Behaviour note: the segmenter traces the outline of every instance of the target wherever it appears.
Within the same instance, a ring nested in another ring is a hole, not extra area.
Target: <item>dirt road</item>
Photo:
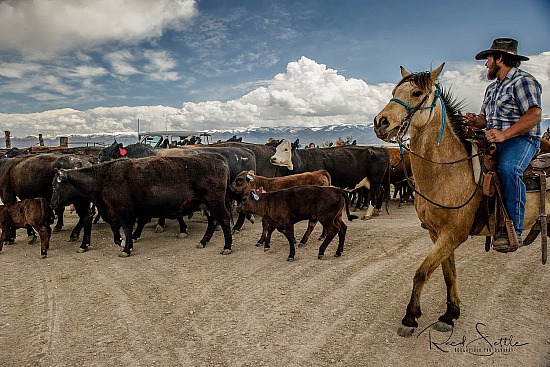
[[[441,270],[436,271],[424,290],[422,301],[424,315],[419,322],[420,326],[413,338],[401,338],[396,333],[410,295],[413,274],[431,245],[427,234],[420,226],[412,204],[399,209],[391,202],[390,213],[371,220],[348,222],[348,236],[343,258],[334,258],[335,242],[328,247],[326,260],[317,260],[319,227],[306,247],[298,248],[295,262],[287,262],[288,246],[283,236],[275,232],[271,251],[265,252],[254,245],[260,234],[261,225],[246,223],[243,231],[234,236],[234,254],[222,257],[223,235],[217,231],[211,243],[204,249],[195,248],[206,227],[204,219],[198,215],[189,221],[190,237],[183,239],[176,238],[176,222],[169,222],[166,232],[157,235],[149,225],[129,258],[118,258],[120,248],[113,245],[109,227],[102,222],[94,226],[91,251],[76,254],[77,244],[68,242],[69,232],[76,221],[76,214],[65,214],[68,224],[62,232],[54,233],[48,257],[41,261],[38,244],[27,245],[24,231],[19,230],[17,242],[0,252],[0,346],[0,366],[381,366],[550,366],[550,266],[540,264],[540,242],[512,254],[484,253],[483,238],[471,238],[457,250],[456,255],[462,313],[452,334],[425,330],[445,309],[445,288]],[[306,223],[300,223],[297,232],[301,235]]]

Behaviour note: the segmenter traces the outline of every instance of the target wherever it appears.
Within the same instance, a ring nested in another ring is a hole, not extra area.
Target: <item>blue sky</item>
[[[122,0],[9,0],[0,2],[0,127],[33,134],[36,129],[54,133],[63,129],[90,132],[96,130],[126,131],[133,128],[135,118],[149,119],[154,127],[189,128],[221,128],[293,124],[311,126],[335,123],[357,122],[363,115],[370,120],[400,77],[399,65],[414,71],[426,70],[446,62],[447,80],[462,98],[466,98],[475,112],[481,101],[480,93],[485,87],[483,62],[474,60],[474,54],[489,47],[495,37],[512,37],[519,40],[519,53],[535,57],[529,70],[546,86],[550,72],[550,0],[498,1],[470,0],[446,2],[390,0],[385,1],[279,0],[135,0],[128,3]],[[350,96],[363,95],[352,103],[372,103],[372,109],[351,106]]]

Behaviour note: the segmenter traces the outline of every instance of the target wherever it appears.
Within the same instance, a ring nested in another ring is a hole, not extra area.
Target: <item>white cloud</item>
[[[123,0],[71,0],[7,0],[0,2],[0,49],[9,50],[17,50],[24,54],[48,54],[69,49],[100,45],[106,42],[116,41],[131,43],[161,37],[164,27],[179,28],[198,13],[195,0],[134,0],[130,2]]]
[[[101,107],[83,111],[64,109],[31,114],[0,114],[0,129],[10,130],[13,136],[38,135],[51,136],[100,133],[113,134],[137,132],[137,121],[140,120],[140,130],[197,130],[234,129],[250,127],[301,126],[313,127],[336,124],[357,123],[370,124],[377,113],[389,101],[394,85],[389,83],[369,85],[361,79],[345,78],[336,71],[303,56],[300,60],[289,63],[285,72],[276,75],[272,80],[264,81],[255,89],[239,98],[225,102],[217,101],[208,101],[197,103],[184,103],[181,109],[161,106],[117,107],[111,108]],[[444,87],[451,87],[458,99],[466,99],[469,104],[467,110],[477,112],[487,85],[484,66],[476,62],[449,67],[442,75],[441,82]],[[533,74],[543,86],[543,108],[550,106],[550,83],[549,79],[550,52],[539,55],[531,56],[531,61],[521,64],[523,69]],[[169,54],[149,54],[148,59],[152,68],[170,70],[171,64]],[[51,78],[52,89],[61,94],[68,93],[66,86]],[[53,99],[56,95],[42,94],[41,99]],[[88,73],[93,74],[98,71],[91,69]]]

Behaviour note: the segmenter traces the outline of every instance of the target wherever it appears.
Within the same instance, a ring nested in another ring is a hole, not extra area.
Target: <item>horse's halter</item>
[[[446,107],[442,97],[441,92],[438,86],[436,86],[434,99],[432,104],[429,106],[425,106],[429,97],[432,92],[427,93],[426,95],[417,107],[414,107],[397,98],[392,98],[389,100],[399,104],[406,108],[409,113],[405,118],[396,135],[396,138],[399,144],[401,158],[402,160],[407,182],[410,188],[416,193],[430,203],[441,208],[448,209],[458,209],[463,207],[469,203],[475,196],[479,188],[483,178],[483,175],[481,174],[476,184],[476,188],[468,200],[463,204],[456,206],[447,206],[435,202],[416,190],[416,189],[411,183],[407,174],[407,168],[405,167],[404,154],[403,148],[404,150],[403,140],[410,126],[414,114],[418,111],[422,111],[426,109],[430,109],[429,119],[437,103],[440,99],[442,111],[442,123],[439,134],[437,143],[439,147],[445,129],[446,121]],[[453,162],[434,162],[413,152],[408,148],[405,147],[410,153],[431,163],[440,164],[453,164],[472,159],[474,157],[482,154],[478,154]]]
[[[435,95],[433,102],[430,106],[425,106],[429,97],[431,92],[427,93],[426,95],[417,107],[414,107],[397,98],[392,98],[389,100],[399,104],[406,108],[409,113],[401,125],[396,137],[398,141],[401,149],[403,138],[406,134],[410,126],[412,119],[414,115],[417,111],[422,111],[426,109],[430,109],[430,114],[428,118],[430,118],[434,108],[435,108],[438,99],[440,100],[442,108],[442,123],[440,131],[438,138],[438,145],[440,144],[444,131],[446,123],[446,108],[441,95],[440,89],[436,86]]]

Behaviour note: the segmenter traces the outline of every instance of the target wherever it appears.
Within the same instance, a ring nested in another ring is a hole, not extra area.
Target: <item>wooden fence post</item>
[[[44,142],[43,135],[41,134],[39,134],[39,144],[40,146],[44,146]]]
[[[63,147],[68,147],[68,137],[60,137],[60,146]]]
[[[11,140],[10,131],[5,131],[5,137],[6,149],[11,149]]]

